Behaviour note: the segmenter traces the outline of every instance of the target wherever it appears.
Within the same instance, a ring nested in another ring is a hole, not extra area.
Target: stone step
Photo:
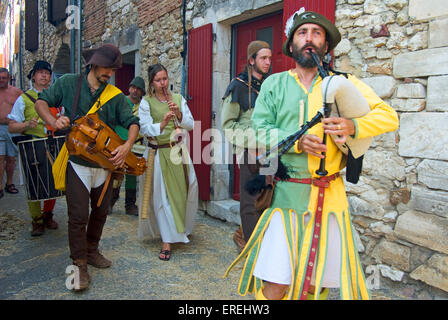
[[[207,202],[206,207],[207,214],[211,215],[213,217],[229,222],[239,225],[241,224],[241,220],[239,212],[240,208],[240,202],[232,199],[225,199],[227,200],[211,201]]]

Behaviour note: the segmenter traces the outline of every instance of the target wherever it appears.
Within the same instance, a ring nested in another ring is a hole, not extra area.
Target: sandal
[[[5,191],[12,194],[17,194],[19,192],[17,188],[16,188],[14,184],[9,184],[11,185],[6,184],[5,187]]]
[[[171,255],[171,251],[169,250],[161,250],[159,254],[159,259],[165,261],[166,261],[170,260]],[[164,256],[164,258],[161,257],[160,254],[163,254]]]

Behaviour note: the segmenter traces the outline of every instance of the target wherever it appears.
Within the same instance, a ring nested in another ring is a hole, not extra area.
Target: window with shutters
[[[25,0],[25,49],[30,51],[34,51],[38,49],[39,45],[39,19],[38,0]]]

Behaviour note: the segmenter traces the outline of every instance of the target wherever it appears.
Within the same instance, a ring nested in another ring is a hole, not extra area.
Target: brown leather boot
[[[93,250],[95,251],[89,251],[87,255],[87,263],[97,268],[109,268],[112,264],[112,262],[104,257],[98,250]]]
[[[56,221],[53,218],[53,213],[51,212],[44,212],[42,218],[43,216],[43,222],[46,228],[51,229],[58,229],[58,225]]]
[[[87,265],[87,260],[85,259],[76,259],[78,260],[73,260],[73,264],[77,266],[79,269],[79,287],[76,283],[73,290],[76,292],[88,289],[89,286],[91,281],[91,278],[88,272]]]
[[[44,234],[45,232],[45,227],[41,217],[37,218],[34,218],[32,222],[32,227],[31,236],[40,236]]]
[[[138,208],[135,204],[136,200],[136,189],[126,189],[125,192],[125,212],[127,215],[131,215],[138,216]]]
[[[241,225],[235,232],[233,238],[233,239],[239,250],[240,253],[244,248],[246,244],[246,242],[244,239],[243,231]]]

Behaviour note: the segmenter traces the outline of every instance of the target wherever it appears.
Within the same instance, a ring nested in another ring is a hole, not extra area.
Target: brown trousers
[[[104,185],[94,188],[89,192],[70,164],[68,162],[66,177],[66,196],[68,212],[68,232],[70,252],[70,257],[72,260],[83,259],[87,259],[87,253],[96,251],[97,250],[107,216],[112,195],[112,183],[109,183],[100,207],[96,206]],[[89,198],[90,202],[91,212],[89,217]]]
[[[260,215],[256,211],[254,205],[255,200],[256,196],[251,196],[246,190],[245,186],[247,182],[256,176],[256,173],[251,173],[249,169],[248,156],[247,150],[245,150],[244,155],[244,163],[240,164],[240,214],[242,227],[245,241],[248,241],[258,221]]]

